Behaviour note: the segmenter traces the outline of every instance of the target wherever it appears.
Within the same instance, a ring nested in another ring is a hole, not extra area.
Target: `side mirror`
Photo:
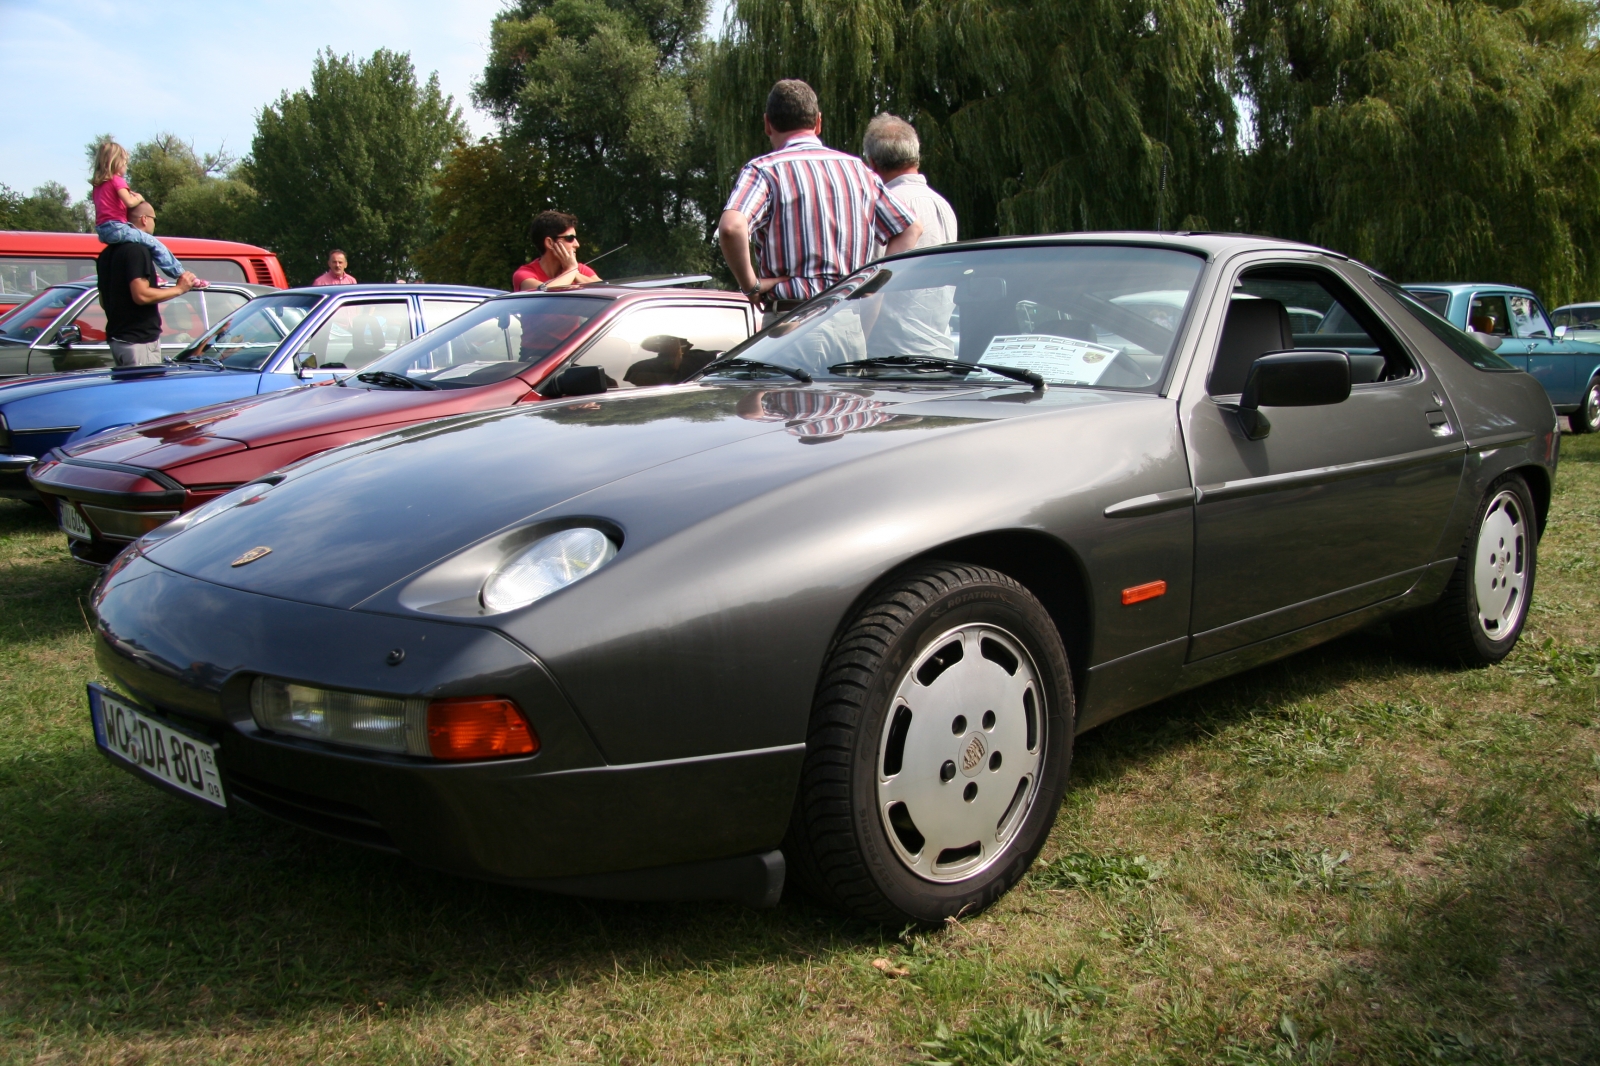
[[[315,355],[309,351],[302,351],[293,357],[292,364],[295,375],[302,380],[306,378],[308,370],[315,369],[317,365]]]
[[[1259,407],[1305,407],[1337,404],[1347,399],[1351,390],[1351,372],[1349,358],[1344,352],[1333,350],[1299,350],[1261,356],[1254,361],[1247,377],[1238,407],[1240,422],[1248,440],[1261,440],[1269,435],[1271,426]]]
[[[550,380],[541,391],[545,398],[569,397],[600,394],[607,391],[607,380],[603,366],[570,366]]]
[[[66,325],[59,330],[56,337],[56,344],[62,347],[69,347],[82,341],[82,331],[78,325]]]
[[[1475,340],[1482,344],[1491,351],[1497,350],[1503,342],[1503,338],[1499,335],[1482,333],[1477,331],[1469,331],[1469,335]]]
[[[1557,339],[1561,339],[1565,338],[1570,327],[1563,325],[1555,328],[1555,336]]]

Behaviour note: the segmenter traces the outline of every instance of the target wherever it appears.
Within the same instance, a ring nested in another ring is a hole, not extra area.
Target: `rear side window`
[[[96,261],[91,258],[0,257],[0,291],[30,295],[54,285],[96,275]]]
[[[1450,293],[1444,291],[1430,290],[1418,290],[1414,289],[1410,292],[1416,300],[1440,316],[1448,318],[1450,299]]]
[[[1513,371],[1515,367],[1432,311],[1399,286],[1385,279],[1375,277],[1374,281],[1403,307],[1424,327],[1465,361],[1477,368],[1486,371]]]
[[[242,266],[233,260],[215,260],[187,258],[181,260],[184,267],[200,278],[209,281],[242,283],[248,280]]]

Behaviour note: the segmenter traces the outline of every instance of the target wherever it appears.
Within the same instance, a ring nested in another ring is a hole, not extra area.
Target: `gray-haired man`
[[[867,128],[863,146],[863,156],[869,167],[881,178],[897,199],[911,209],[923,229],[916,248],[956,242],[958,226],[956,215],[947,200],[928,186],[927,179],[919,173],[920,159],[920,141],[916,131],[909,122],[885,112],[872,119]],[[874,248],[874,258],[885,253],[881,245]]]
[[[863,158],[894,196],[910,210],[923,230],[915,248],[951,243],[957,241],[957,217],[947,200],[931,188],[919,172],[920,144],[916,130],[904,119],[882,113],[869,122],[863,143]],[[954,286],[901,289],[893,285],[884,295],[882,310],[870,331],[866,354],[873,356],[918,355],[949,358],[956,356],[949,328],[954,309]],[[874,247],[874,259],[885,254],[885,247]]]

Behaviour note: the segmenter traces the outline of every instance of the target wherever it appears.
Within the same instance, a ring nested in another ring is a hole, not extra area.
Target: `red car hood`
[[[247,448],[263,448],[309,437],[366,430],[375,432],[386,426],[479,409],[487,392],[527,390],[515,377],[508,382],[464,390],[417,391],[320,385],[245,398],[151,421],[105,437],[91,439],[66,450],[72,457],[165,469]],[[501,404],[515,402],[513,397],[502,397]]]

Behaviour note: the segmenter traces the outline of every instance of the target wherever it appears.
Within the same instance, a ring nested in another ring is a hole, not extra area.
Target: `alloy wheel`
[[[1520,500],[1512,490],[1504,489],[1495,496],[1484,514],[1479,533],[1473,574],[1477,608],[1477,622],[1490,641],[1506,639],[1518,631],[1516,623],[1523,609],[1527,574],[1528,523]]]

